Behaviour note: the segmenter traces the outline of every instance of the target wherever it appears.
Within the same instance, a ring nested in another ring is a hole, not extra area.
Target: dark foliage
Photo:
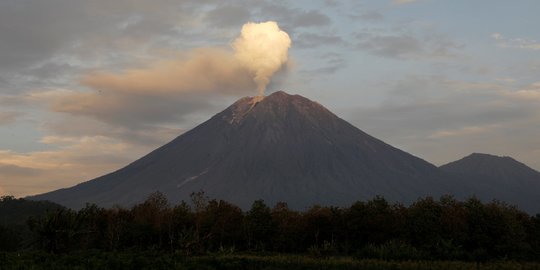
[[[26,250],[30,249],[57,254],[70,254],[74,252],[102,251],[113,252],[123,251],[158,252],[186,256],[212,253],[227,254],[239,252],[307,254],[319,258],[341,255],[353,256],[360,259],[401,260],[453,260],[484,261],[497,259],[526,260],[538,260],[540,253],[540,215],[531,216],[513,207],[497,201],[484,203],[474,197],[462,202],[446,195],[437,200],[429,197],[420,199],[408,207],[398,204],[390,204],[380,196],[366,202],[357,202],[348,208],[314,206],[302,212],[294,211],[288,208],[286,203],[278,203],[272,209],[262,201],[255,201],[249,211],[245,212],[228,202],[208,199],[203,193],[193,194],[193,208],[185,202],[172,207],[162,193],[154,193],[144,202],[129,209],[118,208],[106,209],[91,205],[77,211],[60,208],[28,218],[27,226],[13,225],[0,225],[0,249],[6,251]],[[3,198],[2,203],[12,204],[13,198]],[[24,229],[32,233],[18,233]]]
[[[48,213],[52,213],[66,208],[54,203],[46,201],[30,201],[22,199],[17,199],[12,196],[2,196],[0,199],[0,251],[11,251],[25,249],[32,245],[33,238],[30,230],[26,222],[31,218],[44,218]]]

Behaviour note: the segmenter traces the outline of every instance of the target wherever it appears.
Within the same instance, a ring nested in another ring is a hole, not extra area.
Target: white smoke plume
[[[234,41],[232,45],[235,51],[235,56],[249,71],[253,73],[259,96],[263,96],[266,88],[273,74],[279,70],[288,60],[288,50],[291,45],[291,40],[288,34],[280,29],[277,23],[273,21],[258,23],[247,23],[243,25],[240,36]]]

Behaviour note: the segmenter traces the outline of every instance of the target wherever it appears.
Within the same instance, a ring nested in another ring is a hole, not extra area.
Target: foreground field
[[[265,256],[244,254],[232,255],[213,255],[188,257],[176,254],[170,254],[158,252],[95,252],[74,253],[67,255],[53,255],[45,253],[0,253],[0,269],[4,270],[19,269],[56,269],[60,270],[67,269],[151,269],[184,270],[193,269],[212,270],[216,269],[273,270],[327,269],[331,270],[346,269],[378,270],[387,269],[430,269],[434,270],[441,269],[483,269],[487,270],[496,269],[540,269],[540,263],[531,263],[503,261],[482,263],[451,261],[390,261],[366,259],[359,260],[349,257],[315,258],[309,256],[293,255],[271,255]]]

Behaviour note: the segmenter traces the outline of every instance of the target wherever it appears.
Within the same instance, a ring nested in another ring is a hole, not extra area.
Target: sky
[[[437,165],[441,165],[476,152],[512,157],[540,171],[540,15],[540,1],[530,0],[504,1],[500,0],[456,1],[428,0],[316,1],[220,0],[1,0],[0,6],[0,195],[27,196],[73,185],[119,169],[206,120],[243,96],[256,96],[258,85],[251,70],[235,59],[238,39],[245,23],[273,21],[290,37],[288,57],[270,78],[265,93],[281,90],[317,101],[358,128],[394,146]]]

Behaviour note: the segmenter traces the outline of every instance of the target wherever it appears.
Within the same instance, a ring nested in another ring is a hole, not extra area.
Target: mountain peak
[[[508,156],[499,156],[491,154],[474,152],[464,158],[484,159],[489,159],[493,160],[502,159],[512,160],[514,159]]]
[[[523,210],[533,213],[538,213],[539,209],[540,201],[538,194],[540,190],[540,172],[536,171],[522,163],[510,157],[479,153],[473,153],[459,160],[444,165],[439,168],[446,172],[455,175],[459,185],[464,190],[474,191],[473,194],[479,198],[487,201],[495,199],[518,205]]]
[[[498,177],[507,176],[509,179],[518,175],[535,175],[540,176],[540,173],[509,156],[500,156],[482,153],[473,153],[461,159],[441,166],[440,168],[448,172],[467,173],[481,174],[491,176],[496,176]]]
[[[475,152],[463,158],[462,161],[481,163],[485,166],[491,166],[510,165],[510,164],[518,166],[525,166],[524,164],[508,156],[500,156],[491,154],[483,153],[477,153]]]
[[[290,117],[291,113],[304,116],[315,120],[314,117],[322,117],[324,114],[326,117],[336,117],[331,112],[318,103],[308,99],[299,95],[292,95],[282,91],[278,91],[266,96],[242,97],[223,112],[222,119],[232,124],[239,124],[249,117],[267,118],[271,116],[277,118]]]

